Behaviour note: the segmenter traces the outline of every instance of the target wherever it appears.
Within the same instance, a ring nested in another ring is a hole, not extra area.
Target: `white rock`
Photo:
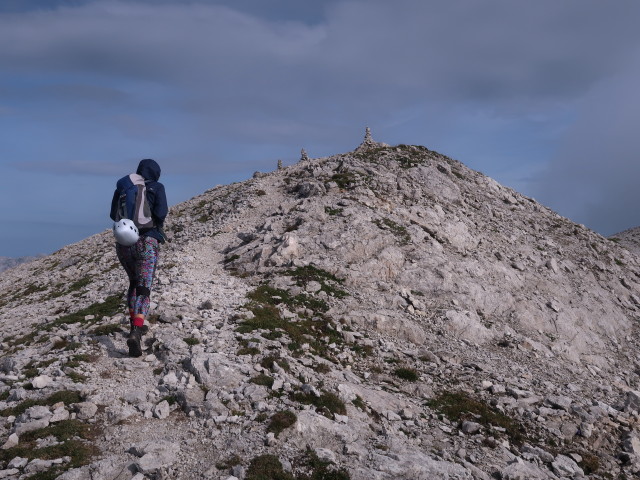
[[[548,472],[540,468],[536,464],[524,461],[518,457],[516,460],[512,462],[500,472],[502,480],[548,480],[551,478],[555,478],[549,476]]]
[[[384,412],[384,416],[390,421],[398,421],[402,420],[401,416],[396,413],[392,411],[388,410],[389,411]]]
[[[482,425],[479,424],[475,422],[465,420],[462,424],[461,428],[464,433],[469,434],[474,434],[478,432],[482,429]]]
[[[16,476],[20,474],[20,470],[16,469],[8,469],[6,470],[0,470],[0,479],[3,479],[16,478]]]
[[[54,410],[53,414],[49,420],[50,423],[53,423],[66,420],[69,419],[70,415],[69,411],[63,406]]]
[[[565,396],[557,395],[550,395],[545,400],[545,404],[552,406],[554,408],[563,410],[568,411],[572,403],[571,398]]]
[[[336,456],[335,452],[329,449],[325,448],[316,448],[315,451],[316,456],[321,460],[327,461],[332,463],[336,463]]]
[[[2,445],[2,449],[5,450],[12,448],[18,445],[19,443],[19,438],[17,434],[16,433],[12,433],[8,438],[6,442]]]
[[[40,419],[27,421],[23,423],[17,422],[14,426],[14,433],[20,436],[25,433],[31,431],[36,430],[47,427],[49,423],[48,419]]]
[[[50,469],[54,463],[50,460],[35,459],[27,464],[24,469],[25,473],[30,473],[41,472]]]
[[[265,442],[264,442],[266,446],[273,446],[277,444],[277,440],[274,433],[272,432],[268,432],[265,438]]]
[[[163,384],[174,386],[178,384],[178,379],[175,373],[176,372],[171,371],[163,377]]]
[[[98,408],[96,404],[91,402],[83,402],[77,403],[74,407],[77,413],[77,418],[81,420],[87,420],[94,417],[97,412]]]
[[[35,406],[28,408],[25,412],[26,417],[33,420],[46,418],[47,419],[51,418],[52,414],[50,410],[47,406]]]
[[[50,377],[46,375],[41,375],[43,376],[36,376],[36,377],[32,379],[31,383],[34,389],[41,389],[45,388],[53,383],[53,381]]]
[[[13,469],[11,468],[16,468],[20,469],[24,467],[28,464],[29,460],[28,458],[16,457],[15,457],[7,464],[8,468]]]
[[[563,455],[558,455],[555,460],[551,465],[552,469],[557,475],[562,476],[574,477],[576,475],[584,476],[584,472],[583,471],[574,460],[567,456]]]
[[[152,474],[158,471],[162,468],[173,465],[177,459],[181,448],[178,444],[166,441],[150,441],[137,446],[132,449],[135,454],[143,456],[136,462],[139,471],[146,474]]]
[[[550,258],[545,264],[546,267],[551,270],[555,273],[558,273],[559,269],[558,267],[557,260],[554,258]]]
[[[169,403],[165,400],[164,400],[159,403],[153,408],[153,416],[159,419],[163,419],[168,417],[170,413],[170,407]]]

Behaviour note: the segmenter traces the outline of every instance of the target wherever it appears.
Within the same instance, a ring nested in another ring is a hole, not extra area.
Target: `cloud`
[[[609,235],[640,224],[640,212],[636,207],[640,202],[640,190],[638,186],[640,175],[640,137],[637,133],[637,127],[640,123],[640,98],[635,94],[640,76],[640,50],[638,55],[631,57],[626,70],[607,82],[594,87],[581,103],[576,120],[564,134],[558,150],[545,169],[535,179],[537,191],[540,197],[547,199],[551,206],[576,221]]]
[[[106,181],[107,176],[123,176],[140,158],[151,157],[160,160],[166,173],[181,177],[181,199],[228,179],[248,178],[254,170],[269,170],[278,158],[293,163],[303,146],[314,157],[353,149],[360,142],[365,124],[372,127],[376,139],[392,143],[420,143],[451,155],[597,229],[611,229],[632,217],[634,158],[638,145],[630,125],[636,125],[639,33],[636,25],[640,7],[637,1],[547,0],[532,2],[457,0],[453,2],[413,0],[349,0],[306,2],[290,0],[159,1],[63,0],[7,0],[0,8],[0,64],[0,142],[4,147],[0,166],[9,164],[23,172],[49,174],[57,179],[73,173]],[[50,197],[50,177],[39,192]],[[536,173],[542,160],[549,164],[543,173]],[[613,168],[606,169],[600,160],[605,157]]]
[[[499,102],[516,100],[524,105],[582,94],[609,71],[617,70],[636,37],[633,10],[640,11],[640,6],[625,2],[606,5],[595,1],[540,2],[518,3],[503,1],[478,2],[468,1],[440,3],[400,0],[394,4],[384,1],[330,3],[323,23],[312,25],[302,22],[265,19],[216,4],[186,3],[93,2],[82,7],[33,12],[0,20],[1,61],[15,71],[84,74],[130,86],[133,92],[155,82],[179,88],[192,103],[229,110],[300,112],[305,99],[318,106],[331,99],[336,110],[350,111],[377,102],[385,106],[405,105],[419,98],[444,96],[457,101]],[[606,35],[593,35],[607,21],[617,26]]]

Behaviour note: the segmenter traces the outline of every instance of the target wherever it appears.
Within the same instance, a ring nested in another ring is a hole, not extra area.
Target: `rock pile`
[[[380,479],[531,479],[628,478],[640,473],[640,388],[637,325],[640,303],[640,264],[635,254],[451,159],[423,147],[377,144],[368,132],[362,145],[350,153],[299,162],[236,184],[217,187],[171,209],[166,228],[172,242],[163,245],[144,356],[128,359],[124,336],[128,328],[123,305],[125,277],[115,258],[110,232],[104,232],[38,260],[7,271],[0,281],[0,320],[3,334],[0,355],[0,478],[125,479]]]

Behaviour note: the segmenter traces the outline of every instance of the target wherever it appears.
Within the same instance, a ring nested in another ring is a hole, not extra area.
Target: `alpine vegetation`
[[[214,188],[170,209],[163,227],[166,235],[151,294],[146,335],[140,337],[140,356],[130,357],[126,341],[131,327],[125,299],[129,283],[119,264],[109,230],[3,273],[0,283],[0,478],[84,480],[233,479],[579,479],[619,479],[640,476],[640,365],[638,329],[640,314],[640,263],[628,234],[611,241],[452,159],[423,147],[377,143],[368,130],[363,143],[352,152],[316,159],[303,150],[299,163],[260,174],[243,182]]]

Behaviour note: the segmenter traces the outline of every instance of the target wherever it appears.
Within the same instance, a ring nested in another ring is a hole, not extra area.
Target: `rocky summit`
[[[0,282],[0,479],[128,480],[159,479],[287,480],[496,479],[628,479],[640,476],[640,364],[638,330],[640,307],[640,260],[618,239],[609,240],[450,158],[420,146],[375,143],[368,131],[364,142],[352,152],[316,159],[303,152],[300,161],[239,183],[217,187],[172,208],[165,227],[171,242],[163,244],[142,358],[127,357],[126,277],[116,258],[110,230],[44,257],[5,271]]]

